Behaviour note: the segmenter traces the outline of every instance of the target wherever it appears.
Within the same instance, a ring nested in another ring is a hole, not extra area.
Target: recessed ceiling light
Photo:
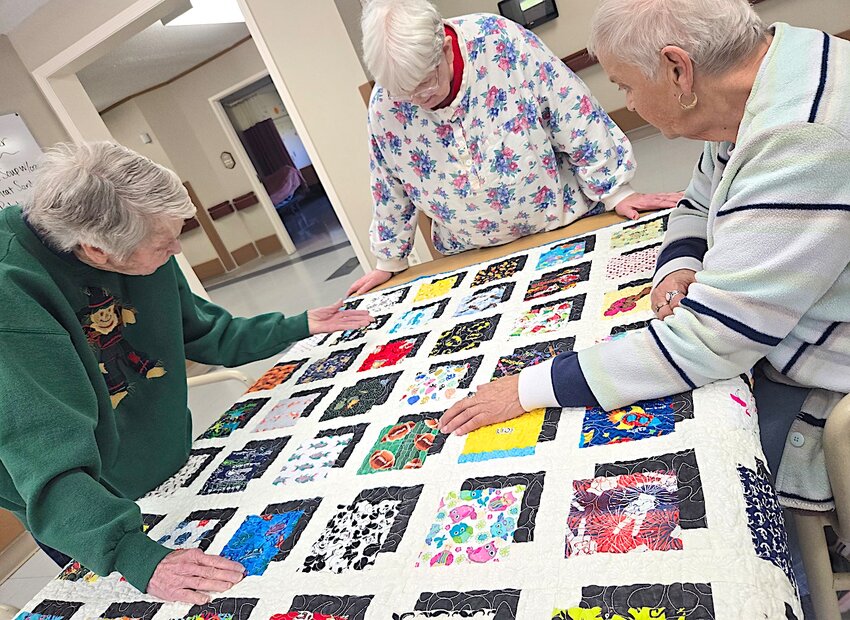
[[[245,21],[236,0],[191,0],[192,8],[175,18],[164,23],[168,26],[185,26],[206,24],[237,23]]]

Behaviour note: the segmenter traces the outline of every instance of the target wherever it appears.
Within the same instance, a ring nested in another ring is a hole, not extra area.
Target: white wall
[[[20,113],[34,137],[41,147],[47,147],[54,143],[68,140],[68,135],[19,57],[7,36],[0,34],[0,114]]]
[[[175,166],[164,149],[157,134],[145,117],[135,100],[131,100],[101,115],[114,139],[125,146],[134,150],[163,166],[176,171]],[[148,134],[153,142],[146,145],[142,139],[142,134]]]
[[[757,5],[756,9],[766,22],[784,21],[795,25],[822,29],[831,33],[838,33],[850,28],[850,0],[767,0]],[[586,47],[592,14],[597,4],[597,0],[561,0],[558,4],[560,17],[533,30],[558,57],[564,57]],[[610,111],[626,106],[624,97],[610,82],[601,67],[597,65],[581,71],[580,76],[603,106]],[[432,0],[444,17],[483,12],[498,14],[498,0]],[[337,0],[336,4],[355,47],[360,50],[359,3],[355,0]]]

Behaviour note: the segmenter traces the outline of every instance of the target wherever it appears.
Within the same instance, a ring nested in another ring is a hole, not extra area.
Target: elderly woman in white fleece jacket
[[[850,389],[850,73],[850,43],[821,32],[778,23],[767,28],[745,0],[601,0],[594,17],[590,45],[608,75],[626,94],[627,104],[668,136],[706,140],[690,186],[672,214],[655,273],[652,305],[659,319],[625,337],[561,356],[484,386],[448,410],[441,420],[441,430],[460,434],[546,406],[600,406],[611,409],[688,390],[756,368],[756,393],[763,444],[771,471],[776,473],[790,425],[801,409],[801,432],[815,434],[829,406]],[[798,494],[809,509],[829,509],[831,498],[825,472],[789,472],[786,496],[780,469],[779,496],[789,506]]]

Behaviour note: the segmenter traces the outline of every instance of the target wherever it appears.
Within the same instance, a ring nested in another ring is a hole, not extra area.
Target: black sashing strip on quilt
[[[369,331],[374,331],[383,327],[392,315],[386,314],[373,317],[373,321],[365,327],[349,330],[343,330],[342,332],[334,343],[335,346],[354,341],[367,335]],[[335,333],[329,333],[323,340],[318,343],[319,346],[326,344]]]
[[[267,390],[270,390],[292,379],[301,368],[308,362],[310,358],[303,358],[305,359],[283,361],[276,364],[259,378],[248,390],[249,393]],[[289,372],[284,380],[278,381],[276,377],[269,377],[274,374],[276,369],[288,366],[295,366]],[[271,381],[275,385],[266,385]]]
[[[678,491],[679,522],[683,530],[707,527],[704,495],[694,449],[689,449],[684,451],[630,461],[596,465],[594,477],[608,477],[641,473],[672,471],[676,472]]]
[[[547,360],[565,352],[573,350],[575,338],[571,336],[566,338],[556,339],[516,348],[511,355],[500,357],[493,375],[493,379],[515,374],[527,367]]]
[[[394,305],[398,304],[405,300],[411,290],[411,286],[405,286],[405,287],[382,293],[382,296],[389,298],[392,296],[395,296],[394,301]]]
[[[523,270],[528,259],[528,255],[523,255],[505,259],[489,264],[477,272],[470,286],[474,288],[490,282],[510,277]]]
[[[499,303],[502,303],[508,300],[511,296],[516,284],[513,280],[508,282],[498,282],[489,286],[472,291],[472,294],[478,295],[484,293],[497,289],[502,289],[501,299]]]
[[[533,305],[532,304],[531,310],[536,310],[552,306],[557,306],[567,302],[571,304],[570,311],[569,321],[575,321],[580,320],[586,300],[586,294],[582,294],[564,298]]]
[[[144,532],[148,532],[153,529],[156,525],[164,519],[166,515],[142,514],[143,528],[142,528]]]
[[[672,402],[674,423],[679,423],[685,420],[693,419],[694,415],[694,408],[692,391],[687,391],[682,393],[676,394],[669,397]]]
[[[601,586],[593,585],[583,587],[580,607],[585,608],[601,607],[602,617],[609,617],[615,613],[628,618],[630,608],[663,608],[670,619],[682,616],[690,620],[715,620],[711,585],[703,583],[675,583],[671,584],[646,584]]]
[[[422,491],[423,484],[409,487],[380,487],[361,491],[355,499],[353,504],[364,501],[374,505],[386,500],[399,501],[398,512],[387,536],[378,553],[389,552],[395,552],[400,543]]]
[[[622,290],[626,288],[632,287],[643,286],[652,284],[652,278],[647,278],[645,279],[639,279],[628,282],[618,285],[617,290]]]
[[[611,328],[610,335],[612,336],[630,331],[646,328],[649,324],[649,321],[639,321],[634,323],[621,325],[616,326]]]
[[[584,251],[581,257],[575,257],[578,258],[582,258],[587,254],[591,253],[595,249],[596,235],[587,235],[589,236],[570,238],[566,239],[547,245],[543,251],[544,254],[553,250],[556,248],[573,245],[584,242]]]
[[[545,411],[543,424],[538,439],[538,443],[546,442],[555,440],[560,419],[562,412],[562,408],[555,408],[549,407]]]
[[[324,358],[317,360],[308,366],[296,382],[297,385],[301,385],[315,381],[319,381],[332,378],[338,374],[349,369],[360,355],[365,345],[362,345],[348,349],[338,350],[334,351]]]
[[[793,611],[791,607],[788,603],[785,603],[785,612],[786,620],[798,620],[797,616],[793,613]]]
[[[349,443],[340,453],[333,465],[332,468],[343,468],[359,442],[362,438],[369,424],[365,423],[364,424],[328,429],[321,431],[315,435],[315,439],[338,436],[351,433],[353,436]]]
[[[543,274],[540,278],[531,281],[528,286],[524,299],[525,301],[529,301],[571,289],[579,283],[588,281],[590,276],[591,266],[591,262],[587,261],[579,264],[560,268]],[[578,278],[573,282],[563,283],[558,280],[568,275],[574,275]]]
[[[258,601],[256,598],[225,598],[215,600],[203,605],[196,605],[191,607],[185,617],[193,617],[205,614],[212,616],[228,614],[232,616],[232,620],[247,620],[251,614]]]
[[[666,232],[669,218],[669,214],[666,214],[659,218],[643,219],[636,223],[625,226],[620,230],[629,230],[646,226],[649,224],[653,224],[656,220],[660,219],[662,223],[662,230]]]
[[[218,533],[235,514],[237,510],[236,508],[227,508],[225,509],[205,509],[194,511],[181,521],[195,521],[209,519],[216,519],[221,520],[213,528],[205,533],[198,545],[201,550],[206,551]]]
[[[300,415],[301,418],[307,418],[322,400],[333,388],[333,386],[327,386],[329,387],[324,387],[300,391],[292,393],[288,398],[297,398],[307,396],[314,394],[320,395],[304,408]]]
[[[467,274],[466,270],[461,272],[438,276],[430,280],[429,284],[433,284],[440,281],[456,277],[456,279],[451,288],[454,289],[458,287],[461,283]]]
[[[465,359],[448,361],[432,364],[429,368],[429,373],[435,372],[438,368],[446,366],[469,365],[464,377],[458,385],[460,389],[468,389],[483,360],[483,355],[480,355]]]
[[[445,311],[450,299],[441,300],[418,306],[413,307],[409,312],[413,312],[429,308],[433,306],[437,306],[433,318],[440,318]]]
[[[482,288],[478,288],[471,290],[469,295],[463,298],[460,303],[465,303],[467,299],[485,294],[492,290],[501,289],[501,296],[497,304],[507,301],[511,296],[516,284],[514,281],[504,282],[497,282],[494,284]]]
[[[366,611],[371,601],[374,596],[343,596],[321,595],[296,595],[293,600],[288,613],[297,612],[310,612],[314,614],[322,614],[332,616],[340,616],[349,620],[364,620]]]
[[[443,412],[437,413],[430,413],[412,414],[401,416],[396,423],[401,424],[408,422],[412,422],[416,423],[430,419],[437,420],[442,416]],[[428,451],[429,456],[437,454],[442,450],[448,437],[447,434],[435,430],[434,433],[435,436],[432,444]]]
[[[157,612],[163,603],[143,602],[137,602],[135,603],[114,603],[109,606],[105,612],[97,617],[106,620],[120,620],[125,618],[129,618],[133,620],[150,620]]]
[[[498,326],[501,316],[495,315],[457,324],[450,329],[441,333],[430,354],[432,356],[451,354],[476,348],[483,343],[492,339]]]
[[[647,250],[647,249],[660,247],[662,244],[662,242],[657,242],[652,244],[636,248],[630,250],[624,251],[619,256],[626,256]]]
[[[272,439],[250,441],[241,448],[230,453],[210,476],[198,494],[203,495],[238,492],[244,491],[250,481],[261,477],[291,439],[291,435]],[[227,477],[227,473],[248,463],[255,464],[249,478],[237,481],[231,480],[231,483],[237,483],[241,488],[229,490],[221,490],[215,487],[220,483],[215,478]],[[228,459],[235,458],[239,459],[243,458],[242,452],[261,450],[267,452],[262,457],[262,461],[256,461],[257,454],[252,455],[247,463],[227,463]]]
[[[262,515],[267,515],[282,514],[299,510],[302,510],[304,514],[299,518],[290,535],[283,542],[279,548],[279,552],[271,560],[277,562],[284,561],[297,543],[302,533],[309,523],[323,498],[311,498],[291,501],[269,505],[263,510]]]
[[[190,450],[189,457],[200,455],[207,455],[203,462],[190,477],[186,480],[182,486],[184,488],[190,486],[201,474],[209,465],[223,448],[220,447],[216,448],[208,448],[194,449]]]
[[[539,508],[543,487],[545,472],[539,472],[530,474],[523,474],[519,473],[503,476],[495,476],[471,478],[463,482],[461,486],[461,491],[467,491],[482,490],[490,488],[496,488],[503,489],[510,486],[525,485],[526,489],[523,498],[521,511],[517,521],[517,526],[513,536],[513,541],[517,543],[529,542],[534,540],[534,529],[536,522],[536,513]]]
[[[44,600],[35,607],[32,613],[63,618],[63,620],[68,620],[83,606],[83,602],[75,602],[51,600]]]
[[[238,425],[237,429],[243,429],[259,410],[261,410],[265,404],[269,402],[270,397],[245,400],[234,404],[199,437],[199,439],[211,439],[230,436],[236,429],[228,431],[225,435],[213,431],[213,428],[222,421],[231,418],[231,414],[238,411],[241,419]]]
[[[413,346],[403,359],[409,358],[415,356],[418,352],[429,333],[428,332],[419,334],[395,338],[387,342],[387,344],[406,340],[415,339]]]
[[[322,422],[339,417],[350,417],[368,412],[371,408],[384,404],[388,399],[402,373],[400,370],[399,372],[362,379],[356,382],[354,386],[344,388],[325,411],[319,421]]]
[[[515,620],[520,596],[520,590],[513,589],[491,591],[479,590],[466,592],[446,591],[433,593],[427,592],[420,595],[414,607],[415,612],[434,612],[439,611],[462,612],[495,611],[494,620]],[[393,620],[405,620],[413,615],[413,612],[392,615]]]

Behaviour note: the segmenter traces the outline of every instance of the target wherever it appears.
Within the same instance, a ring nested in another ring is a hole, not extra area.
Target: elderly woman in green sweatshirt
[[[0,211],[0,506],[16,514],[53,559],[62,564],[71,556],[100,575],[119,570],[132,585],[162,599],[204,604],[210,592],[224,591],[242,578],[242,565],[195,549],[171,551],[142,533],[142,518],[135,500],[160,484],[186,464],[192,438],[190,413],[187,409],[186,359],[231,367],[275,355],[290,343],[312,334],[362,327],[372,320],[364,311],[339,311],[340,303],[287,318],[277,312],[250,318],[235,318],[223,309],[192,294],[172,255],[179,253],[182,222],[196,211],[176,174],[125,148],[106,142],[56,147],[45,156],[29,203]]]
[[[593,18],[590,47],[611,79],[625,93],[627,105],[670,138],[683,137],[707,141],[684,197],[673,212],[658,260],[651,300],[658,319],[623,338],[566,354],[485,386],[448,410],[441,420],[442,430],[461,434],[545,406],[618,408],[641,400],[666,396],[746,372],[758,363],[755,387],[762,441],[771,471],[776,473],[790,426],[811,388],[822,389],[820,403],[831,403],[850,390],[850,68],[850,42],[820,32],[777,23],[767,28],[745,0],[601,0]],[[816,484],[802,491],[816,505],[830,500]]]

